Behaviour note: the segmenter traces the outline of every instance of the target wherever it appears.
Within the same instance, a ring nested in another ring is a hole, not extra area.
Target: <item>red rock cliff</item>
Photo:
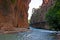
[[[28,28],[28,13],[27,13],[29,6],[28,6],[30,2],[30,0],[0,0],[0,29],[6,28],[9,27],[10,29],[14,27],[24,28]]]

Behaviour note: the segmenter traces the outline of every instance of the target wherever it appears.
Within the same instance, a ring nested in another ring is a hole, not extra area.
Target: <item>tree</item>
[[[47,14],[46,15],[46,19],[50,27],[51,27],[56,30],[60,30],[60,0],[56,0],[56,2],[54,6],[50,8]]]

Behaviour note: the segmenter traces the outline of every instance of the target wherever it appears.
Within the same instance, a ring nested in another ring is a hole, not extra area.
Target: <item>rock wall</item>
[[[0,0],[0,29],[6,29],[4,28],[8,29],[9,27],[9,29],[18,28],[28,28],[29,27],[28,20],[28,13],[27,13],[29,6],[30,0]]]
[[[53,0],[43,0],[43,2],[41,6],[37,9],[33,9],[33,12],[30,23],[31,23],[32,26],[38,28],[44,28],[48,29],[48,25],[46,24],[45,15],[48,11],[50,7],[52,7],[55,3],[55,1]]]

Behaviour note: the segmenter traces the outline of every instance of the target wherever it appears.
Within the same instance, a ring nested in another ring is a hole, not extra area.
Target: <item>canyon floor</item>
[[[53,31],[41,29],[37,29],[30,27],[30,31],[24,32],[20,32],[12,34],[0,34],[0,40],[60,40],[59,38],[60,36],[58,36],[54,33],[56,33],[56,31]]]

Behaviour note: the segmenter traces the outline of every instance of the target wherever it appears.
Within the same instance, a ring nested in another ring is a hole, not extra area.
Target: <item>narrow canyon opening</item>
[[[29,4],[28,15],[28,22],[30,25],[30,21],[34,10],[35,9],[41,8],[39,7],[42,6],[43,0],[31,0],[31,2]]]
[[[28,20],[30,20],[33,13],[32,13],[34,8],[37,9],[42,5],[43,1],[44,0],[31,0],[30,4],[29,5],[28,16]]]

